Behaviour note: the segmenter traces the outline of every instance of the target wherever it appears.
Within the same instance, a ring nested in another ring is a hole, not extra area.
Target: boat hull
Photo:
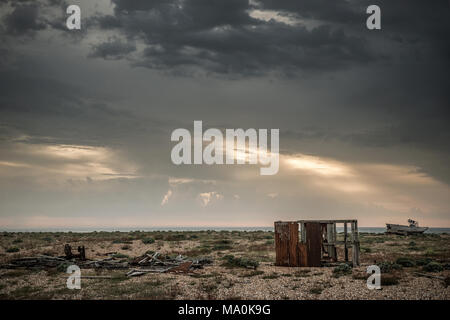
[[[428,227],[418,227],[402,225],[394,224],[386,224],[387,229],[386,233],[391,234],[407,235],[414,234],[421,234],[428,230]]]

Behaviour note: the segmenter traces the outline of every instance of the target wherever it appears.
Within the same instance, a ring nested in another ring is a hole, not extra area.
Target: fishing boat
[[[419,227],[418,222],[411,219],[408,219],[408,221],[409,225],[387,224],[386,225],[387,228],[386,233],[389,234],[410,235],[413,234],[421,234],[425,232],[428,228],[429,227]]]

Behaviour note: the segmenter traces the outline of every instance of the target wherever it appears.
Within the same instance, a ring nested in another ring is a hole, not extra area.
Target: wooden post
[[[333,225],[333,241],[334,239],[333,251],[334,261],[336,262],[338,260],[337,251],[337,246],[336,248],[337,242],[337,233],[336,222],[334,222]]]
[[[355,226],[355,234],[356,244],[355,242],[356,251],[355,249],[356,254],[355,256],[355,260],[354,264],[357,266],[361,265],[360,264],[360,244],[359,240],[358,225],[357,221],[354,222]]]
[[[332,257],[331,243],[333,242],[332,231],[332,225],[331,223],[327,223],[326,226],[326,232],[327,238],[326,236],[327,242],[326,246],[327,248],[328,256],[331,257]]]
[[[359,244],[357,230],[357,221],[356,223],[355,221],[351,223],[352,235],[352,262],[354,266],[358,266],[360,264],[359,257]]]
[[[327,250],[330,257],[333,261],[336,261],[336,250],[335,243],[336,245],[335,236],[334,224],[332,223],[328,223],[327,226]]]
[[[347,239],[348,233],[347,226],[347,222],[345,222],[344,225],[344,247],[345,261],[348,262],[348,252]]]

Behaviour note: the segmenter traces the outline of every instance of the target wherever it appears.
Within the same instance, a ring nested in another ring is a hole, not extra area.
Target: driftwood
[[[186,273],[190,271],[190,268],[192,265],[193,264],[192,261],[187,261],[175,267],[174,267],[167,271],[169,272],[180,273]]]
[[[170,270],[172,268],[156,267],[155,268],[149,269],[133,269],[126,273],[126,276],[129,277],[134,277],[143,275],[149,273],[164,273]]]
[[[26,268],[50,268],[59,266],[62,263],[66,261],[64,258],[47,256],[43,255],[33,257],[27,257],[15,259],[12,260],[7,264],[0,266],[3,268],[9,269]]]
[[[212,263],[211,259],[205,258],[193,260],[179,255],[174,258],[166,255],[162,255],[158,252],[151,254],[146,254],[135,258],[130,262],[124,259],[116,259],[114,256],[99,260],[87,260],[85,256],[85,250],[84,246],[78,247],[79,254],[73,254],[70,245],[66,244],[64,247],[65,256],[56,257],[41,255],[34,257],[27,257],[15,259],[6,264],[0,265],[0,268],[15,269],[19,268],[32,269],[46,269],[75,264],[81,268],[88,269],[92,268],[99,269],[128,269],[134,267],[125,274],[129,277],[133,277],[142,275],[148,273],[163,273],[167,272],[180,273],[186,273],[190,272],[194,269],[202,268],[204,265]]]
[[[106,269],[125,269],[129,268],[129,263],[126,261],[122,259],[117,261],[114,257],[109,257],[104,259],[98,260],[88,261],[83,263],[79,265],[81,269],[82,268],[87,268]]]
[[[138,268],[130,270],[127,274],[128,277],[133,277],[142,275],[148,273],[163,273],[167,272],[182,273],[187,273],[192,271],[192,269],[201,268],[206,264],[212,263],[212,260],[206,258],[194,260],[187,259],[187,258],[180,255],[175,258],[173,258],[166,256],[162,256],[157,252],[151,255],[147,254],[140,257],[135,258],[130,264],[143,268]]]
[[[81,279],[114,279],[114,277],[110,276],[84,276],[82,275],[78,277]],[[67,276],[63,276],[60,278],[65,278],[66,280]]]
[[[438,276],[434,275],[427,274],[418,272],[415,272],[416,275],[429,278],[433,279],[437,279],[440,280],[445,281],[445,278],[443,277]]]

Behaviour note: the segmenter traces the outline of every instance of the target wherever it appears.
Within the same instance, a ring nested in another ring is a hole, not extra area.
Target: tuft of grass
[[[431,261],[432,263],[432,259],[430,258],[419,258],[421,259],[417,259],[415,262],[417,266],[424,266],[430,263]]]
[[[274,272],[274,273],[267,275],[263,276],[262,279],[276,279],[280,277],[280,275]]]
[[[349,264],[345,263],[343,263],[338,266],[336,266],[333,270],[333,275],[336,277],[338,277],[350,274],[352,273],[352,268]]]
[[[414,267],[416,265],[414,261],[408,258],[404,257],[401,257],[396,260],[396,264],[398,264],[402,266],[403,267]]]
[[[11,247],[7,249],[6,252],[9,253],[15,253],[20,251],[21,250],[17,247]]]
[[[450,284],[450,276],[448,276],[444,279],[445,287],[447,288]]]
[[[232,248],[232,246],[228,244],[217,244],[212,247],[212,250],[217,251],[227,250],[231,250]]]
[[[131,246],[127,245],[125,245],[120,248],[123,250],[130,250],[131,248]]]
[[[398,276],[390,274],[382,274],[381,277],[381,285],[383,286],[387,286],[396,285],[399,283],[399,279],[400,279]]]
[[[201,289],[206,293],[210,294],[214,292],[218,287],[216,283],[206,282],[202,283],[201,284]]]
[[[164,240],[169,241],[179,241],[186,240],[187,238],[186,234],[179,233],[181,234],[169,234],[166,238],[165,236]]]
[[[402,268],[403,267],[399,264],[391,262],[382,262],[377,265],[380,267],[380,271],[383,273],[390,273],[396,270],[401,270]]]
[[[227,255],[222,258],[226,261],[223,264],[223,266],[234,268],[233,267],[251,268],[255,269],[259,266],[259,262],[255,260],[248,258],[240,257],[236,257],[232,255]]]
[[[220,240],[216,240],[212,243],[214,244],[219,245],[231,245],[233,242],[231,240],[225,239],[221,239]]]
[[[309,277],[311,272],[311,270],[309,269],[301,269],[297,271],[293,274],[294,276],[295,277]]]
[[[427,272],[438,272],[443,271],[444,268],[443,267],[440,263],[436,262],[431,262],[424,266],[423,265],[423,270]]]
[[[121,259],[125,259],[129,258],[129,256],[124,254],[118,253],[117,254],[113,254],[112,257],[114,258]]]
[[[22,277],[28,274],[29,272],[27,270],[23,270],[17,269],[19,270],[13,270],[6,273],[2,275],[2,278],[9,278]]]
[[[366,280],[370,275],[370,274],[363,272],[355,272],[352,274],[352,278],[356,280]]]
[[[184,254],[185,256],[194,257],[203,255],[208,254],[212,252],[211,248],[206,246],[199,246],[197,247],[192,249],[184,252]]]
[[[264,271],[259,270],[255,270],[253,271],[241,274],[239,277],[243,277],[245,278],[252,277],[264,274]]]
[[[133,295],[133,298],[140,299],[165,300],[169,299],[173,299],[173,297],[169,286],[163,286],[164,283],[161,281],[143,281],[145,282],[135,283],[119,282],[114,285],[110,286],[104,288],[104,294],[109,297],[123,299],[124,296],[129,296]]]
[[[123,239],[116,239],[111,242],[114,244],[132,244],[132,241]]]
[[[72,264],[67,262],[63,262],[61,263],[56,267],[56,271],[59,272],[64,272],[64,274],[67,270],[67,268]]]
[[[141,240],[143,244],[153,244],[155,241],[155,239],[151,238],[144,238]]]
[[[39,289],[34,287],[29,286],[25,286],[16,289],[10,293],[10,296],[14,299],[24,299],[28,298],[34,294],[35,293],[39,291]]]
[[[117,274],[113,274],[111,280],[112,282],[117,283],[128,280],[129,279],[125,274],[121,273],[115,273]]]
[[[211,274],[191,274],[190,276],[193,278],[212,278],[217,276],[217,275],[213,273]]]
[[[321,294],[323,290],[323,288],[318,286],[314,286],[316,287],[312,287],[309,291],[309,293],[314,294]]]

